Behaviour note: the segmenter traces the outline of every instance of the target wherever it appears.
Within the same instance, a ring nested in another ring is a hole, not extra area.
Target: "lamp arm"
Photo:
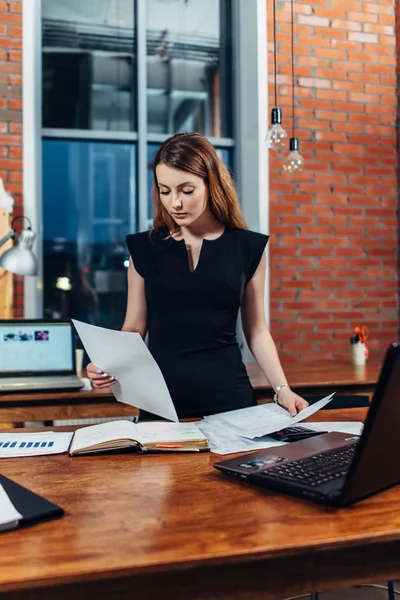
[[[17,221],[28,221],[28,225],[27,228],[30,229],[31,229],[31,222],[29,218],[23,215],[15,217],[14,217],[11,222],[11,228],[14,229],[14,223]]]
[[[0,247],[10,239],[13,239],[15,236],[15,232],[12,228],[3,238],[0,239]]]

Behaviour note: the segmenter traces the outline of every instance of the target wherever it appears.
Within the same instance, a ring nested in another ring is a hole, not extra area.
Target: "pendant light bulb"
[[[283,168],[286,174],[290,175],[302,172],[304,168],[304,158],[300,155],[298,151],[299,147],[299,143],[297,137],[291,137],[290,140],[290,152],[286,158],[283,164]]]
[[[287,138],[287,134],[281,125],[282,121],[282,113],[280,108],[274,107],[271,113],[271,126],[267,134],[266,139],[268,149],[277,151],[283,147]]]

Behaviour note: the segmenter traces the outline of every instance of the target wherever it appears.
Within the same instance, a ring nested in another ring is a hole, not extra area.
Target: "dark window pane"
[[[135,176],[136,152],[135,146],[116,143],[94,143],[59,140],[43,140],[43,216],[44,288],[44,306],[46,318],[72,317],[111,328],[121,328],[125,313],[127,286],[126,262],[128,255],[125,243],[125,235],[136,230]]]
[[[150,228],[154,213],[154,206],[152,189],[153,179],[153,161],[158,150],[161,144],[151,143],[147,147],[148,180],[148,196],[149,200],[148,207],[147,217],[149,221],[149,228]],[[231,172],[233,172],[233,154],[232,149],[228,148],[217,148],[217,153]]]
[[[124,131],[136,130],[136,95],[135,90],[136,56],[134,34],[134,0],[92,0],[83,2],[79,0],[42,0],[43,122],[44,127]]]
[[[232,66],[230,0],[209,0],[205,2],[190,2],[186,0],[147,0],[147,66],[148,128],[151,133],[177,133],[185,131],[196,131],[205,135],[215,137],[231,137],[232,87],[231,79]]]

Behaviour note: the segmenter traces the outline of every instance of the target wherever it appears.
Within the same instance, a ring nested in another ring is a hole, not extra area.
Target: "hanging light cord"
[[[276,12],[275,1],[277,0],[273,0],[273,21],[274,43],[273,41],[274,49],[274,87],[275,103],[275,107],[277,107],[277,62],[276,41]]]
[[[295,88],[294,65],[294,0],[291,0],[291,44],[292,76],[292,137],[295,137]]]

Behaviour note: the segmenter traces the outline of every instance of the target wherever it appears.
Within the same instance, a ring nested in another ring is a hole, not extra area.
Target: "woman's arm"
[[[144,338],[147,331],[147,311],[144,287],[144,280],[137,272],[130,258],[128,270],[128,294],[126,314],[124,323],[122,327],[122,331],[138,332]],[[108,373],[102,372],[94,363],[89,363],[86,368],[88,377],[90,378],[94,387],[103,388],[109,387],[116,382],[115,378]]]
[[[143,339],[147,332],[147,310],[144,285],[144,278],[139,275],[135,268],[131,259],[130,258],[128,270],[128,292],[126,313],[124,323],[122,327],[122,331],[139,332]]]
[[[280,362],[275,344],[266,324],[264,309],[264,295],[266,264],[266,257],[264,253],[255,273],[246,286],[241,311],[243,329],[247,343],[258,364],[264,373],[274,390],[279,386],[288,383]],[[279,404],[285,408],[293,415],[307,406],[308,403],[286,386],[279,390],[278,397]]]

